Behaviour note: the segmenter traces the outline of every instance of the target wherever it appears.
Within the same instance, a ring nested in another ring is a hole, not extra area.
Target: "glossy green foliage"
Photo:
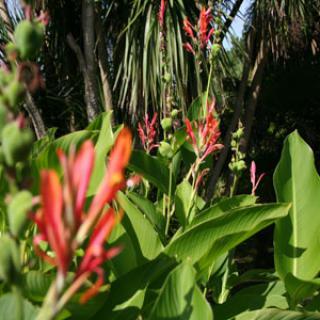
[[[306,280],[310,280],[317,275],[320,269],[319,241],[320,219],[320,179],[315,167],[313,153],[311,149],[302,139],[296,130],[285,141],[280,161],[277,167],[274,176],[274,184],[278,202],[288,202],[292,204],[288,216],[276,222],[276,226],[274,239],[275,243],[275,263],[276,269],[280,277],[284,280],[289,273],[296,277]]]

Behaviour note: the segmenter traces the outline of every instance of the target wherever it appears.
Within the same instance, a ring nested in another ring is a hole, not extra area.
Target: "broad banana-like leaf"
[[[320,179],[315,167],[313,153],[311,149],[303,140],[296,130],[286,138],[284,143],[281,158],[274,175],[274,185],[278,202],[291,202],[292,206],[288,215],[283,219],[277,221],[274,235],[275,253],[275,263],[276,269],[280,277],[284,280],[287,274],[292,273],[292,275],[303,280],[312,280],[320,270],[319,240],[320,242]]]

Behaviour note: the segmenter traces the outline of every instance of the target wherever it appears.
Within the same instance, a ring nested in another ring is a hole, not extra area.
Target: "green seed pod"
[[[159,151],[160,155],[164,157],[169,159],[173,157],[173,150],[170,144],[164,141],[163,140],[160,144]]]
[[[234,162],[230,162],[228,166],[230,170],[230,171],[235,172],[236,163]]]
[[[217,44],[213,44],[211,50],[211,54],[214,59],[219,53],[221,49],[221,45]]]
[[[15,241],[8,235],[3,235],[0,239],[0,278],[7,282],[7,283],[11,283],[15,281],[17,276],[20,269],[19,249]]]
[[[246,168],[246,166],[245,161],[241,160],[239,161],[238,162],[238,170],[241,171],[245,170]]]
[[[167,117],[167,118],[162,119],[161,124],[162,127],[164,131],[169,131],[171,129],[172,125],[172,119]]]
[[[164,82],[169,83],[171,80],[171,74],[167,72],[166,72],[163,77]]]
[[[27,20],[22,20],[17,26],[15,30],[14,34],[16,45],[19,51],[20,58],[24,60],[32,59],[36,56],[42,45],[44,37],[44,27],[40,23],[36,22],[32,22]]]
[[[179,112],[177,109],[173,109],[171,112],[171,117],[173,118],[177,117],[177,116]]]
[[[33,135],[32,131],[28,128],[23,129],[19,129],[16,123],[11,123],[6,125],[2,131],[2,143],[3,151],[6,163],[10,166],[14,166],[17,162],[26,160],[28,156],[32,146],[33,140]]]
[[[23,85],[17,80],[13,80],[5,89],[3,93],[5,98],[8,102],[10,106],[10,107],[15,108],[20,104],[23,98],[23,95],[25,91]]]
[[[26,225],[28,220],[27,215],[30,210],[31,210],[32,206],[32,194],[27,191],[22,191],[14,196],[12,200],[8,206],[8,218],[10,230],[13,235],[17,237],[21,236],[25,230]]]

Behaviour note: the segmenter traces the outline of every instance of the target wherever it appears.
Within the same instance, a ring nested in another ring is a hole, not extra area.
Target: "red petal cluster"
[[[103,272],[100,266],[104,261],[111,258],[119,252],[119,248],[112,248],[105,251],[104,244],[119,219],[111,207],[104,212],[104,207],[114,199],[117,192],[125,186],[124,170],[129,160],[131,152],[132,139],[130,131],[125,128],[120,132],[111,153],[108,168],[95,196],[87,212],[83,212],[88,187],[94,164],[94,147],[91,141],[86,141],[77,153],[71,152],[68,158],[60,149],[57,154],[64,172],[64,182],[60,182],[58,175],[54,170],[42,170],[41,175],[41,206],[33,218],[37,225],[40,233],[34,239],[35,251],[50,264],[56,265],[60,273],[65,276],[68,270],[76,250],[90,233],[89,242],[82,260],[76,273],[75,281],[81,284],[93,273],[98,274],[98,280],[94,286],[85,296],[84,301],[98,291],[103,282]],[[39,247],[41,241],[47,241],[55,257],[50,256]]]
[[[165,12],[166,10],[167,0],[161,0],[160,5],[159,11],[158,14],[158,19],[160,27],[163,28],[164,26]]]
[[[252,189],[251,194],[254,195],[257,188],[263,178],[266,174],[264,173],[260,174],[258,178],[259,179],[255,179],[257,178],[256,173],[256,165],[254,161],[251,162],[250,171],[250,178],[252,186]]]
[[[209,41],[211,37],[214,33],[214,28],[209,26],[212,24],[213,18],[212,14],[210,9],[206,9],[205,7],[202,7],[199,16],[198,20],[197,25],[193,26],[189,20],[187,16],[183,22],[183,29],[188,37],[191,39],[191,44],[190,42],[184,43],[184,47],[186,50],[194,55],[196,50],[193,48],[197,45],[202,49],[206,48]],[[197,31],[197,35],[195,36],[193,31]]]
[[[205,119],[199,120],[194,122],[194,127],[188,119],[185,120],[186,126],[186,131],[189,138],[190,139],[195,152],[202,162],[209,154],[211,154],[217,150],[223,149],[223,145],[218,143],[217,142],[221,134],[219,127],[219,122],[215,116],[214,101],[208,108],[207,114]]]
[[[147,153],[150,153],[152,149],[158,147],[159,145],[155,143],[156,134],[157,134],[156,128],[157,120],[157,114],[156,112],[153,116],[151,121],[149,121],[149,117],[148,114],[145,115],[143,123],[139,122],[138,125],[138,132],[140,140],[144,148]]]

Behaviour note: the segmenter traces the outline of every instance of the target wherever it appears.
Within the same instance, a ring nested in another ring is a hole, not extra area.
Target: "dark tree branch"
[[[100,73],[101,80],[104,96],[104,102],[106,111],[113,110],[112,93],[110,87],[108,74],[109,72],[107,62],[108,58],[106,38],[104,29],[101,20],[101,3],[97,3],[96,6],[96,25],[95,23],[97,39],[98,58],[98,62]]]
[[[225,37],[228,32],[231,25],[234,19],[238,13],[243,2],[243,0],[236,0],[235,4],[234,4],[230,13],[227,18],[225,23],[223,26],[221,35],[220,39],[220,43],[222,43]]]
[[[84,56],[86,64],[87,82],[86,87],[88,96],[86,99],[89,104],[87,104],[87,112],[89,121],[93,120],[99,113],[100,110],[98,100],[99,102],[99,96],[98,85],[96,76],[97,66],[95,55],[95,34],[94,15],[94,11],[93,0],[82,0],[82,20],[83,38],[83,42]]]
[[[247,41],[247,53],[246,58],[243,69],[242,77],[237,96],[236,101],[235,108],[231,122],[228,128],[224,138],[224,147],[221,152],[219,156],[218,160],[210,170],[209,175],[209,181],[207,189],[206,198],[207,201],[210,201],[214,193],[215,187],[217,183],[228,156],[232,137],[232,133],[236,130],[238,124],[242,113],[246,91],[248,83],[248,80],[252,64],[253,44],[255,35],[253,29],[251,29],[248,34]]]

